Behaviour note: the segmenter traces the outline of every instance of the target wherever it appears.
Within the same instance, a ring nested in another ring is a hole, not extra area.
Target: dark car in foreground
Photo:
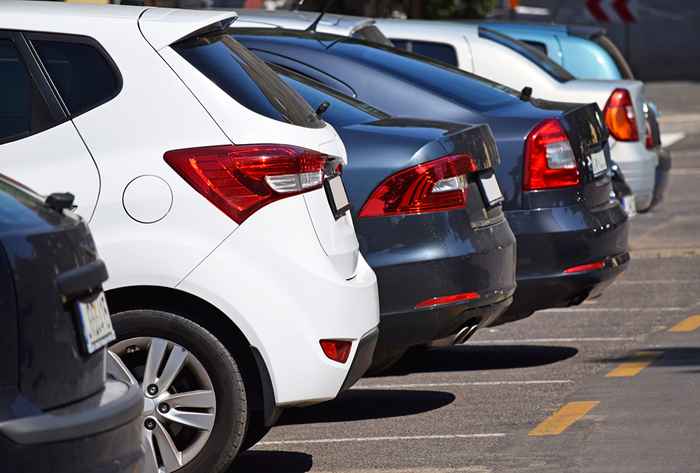
[[[316,109],[325,110],[322,117],[337,130],[346,147],[349,158],[343,173],[362,253],[378,277],[381,316],[379,340],[374,355],[373,372],[381,371],[397,361],[408,348],[448,337],[464,342],[479,327],[493,322],[510,306],[515,288],[515,238],[505,218],[501,204],[502,196],[493,171],[500,161],[493,137],[487,125],[472,126],[419,119],[394,117],[305,77],[278,66],[273,66],[284,81],[298,92]]]
[[[234,37],[269,63],[285,67],[394,115],[469,124],[485,123],[491,126],[502,162],[495,172],[505,197],[503,208],[517,240],[517,288],[513,304],[496,323],[522,318],[539,309],[569,306],[601,293],[626,267],[629,259],[627,216],[617,201],[611,198],[608,134],[596,105],[563,104],[532,100],[528,90],[518,93],[508,88],[438,62],[395,49],[350,38],[307,32],[242,28],[233,30]]]
[[[102,289],[107,273],[103,262],[99,260],[88,228],[82,219],[62,210],[72,205],[72,197],[66,194],[49,196],[46,203],[20,184],[0,176],[0,345],[4,348],[0,364],[0,456],[3,472],[109,473],[141,473],[144,459],[141,443],[143,397],[139,389],[105,376],[106,351],[104,347],[114,336]]]

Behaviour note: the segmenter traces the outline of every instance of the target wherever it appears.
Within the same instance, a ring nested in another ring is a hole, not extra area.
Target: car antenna
[[[331,104],[327,101],[323,101],[318,107],[315,112],[318,118],[322,118],[322,115],[330,108]]]
[[[316,32],[316,29],[326,12],[328,8],[330,8],[335,2],[335,0],[325,0],[321,8],[320,12],[318,16],[314,21],[305,31],[310,32]]]
[[[301,6],[303,6],[305,0],[297,0],[295,3],[294,8],[293,6],[292,11],[298,11]]]
[[[527,86],[522,89],[522,90],[519,97],[521,101],[530,101],[530,100],[532,96],[533,90],[531,87]]]

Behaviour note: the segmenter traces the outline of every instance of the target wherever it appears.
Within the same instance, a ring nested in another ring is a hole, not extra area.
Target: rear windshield
[[[545,54],[536,48],[525,43],[495,31],[479,26],[479,36],[495,42],[511,49],[535,64],[553,78],[560,82],[567,82],[576,78],[565,69],[553,61]]]
[[[239,103],[251,110],[272,119],[308,128],[321,128],[325,124],[316,115],[307,102],[294,91],[284,84],[267,65],[229,35],[213,34],[189,39],[173,45],[173,49],[203,74]]]
[[[371,66],[381,71],[400,77],[477,111],[483,111],[502,106],[516,99],[517,92],[510,88],[456,68],[430,58],[397,49],[350,39],[332,44],[332,50],[339,55]]]
[[[628,80],[634,80],[634,75],[624,56],[611,40],[606,35],[599,35],[591,39],[608,53],[616,65],[621,77]]]
[[[348,96],[339,93],[314,80],[301,75],[280,66],[272,65],[273,70],[279,73],[282,80],[297,91],[311,106],[316,108],[324,102],[328,102],[330,105],[322,117],[334,126],[341,127],[354,124],[365,123],[390,118],[387,114],[369,105]]]

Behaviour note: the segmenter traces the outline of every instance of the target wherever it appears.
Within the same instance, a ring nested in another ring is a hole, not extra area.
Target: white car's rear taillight
[[[629,91],[625,89],[615,89],[609,98],[604,110],[605,123],[609,130],[611,135],[618,141],[639,141],[639,135],[635,111]]]
[[[168,151],[163,159],[196,190],[236,222],[240,224],[257,210],[275,201],[294,195],[320,188],[323,184],[324,170],[328,157],[320,153],[295,146],[279,145],[225,145]]]

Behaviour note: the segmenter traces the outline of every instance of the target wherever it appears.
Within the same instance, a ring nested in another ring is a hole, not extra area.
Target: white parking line
[[[363,385],[354,387],[353,389],[401,389],[424,388],[464,387],[473,386],[492,386],[515,385],[536,385],[559,384],[570,384],[574,381],[568,380],[537,380],[515,381],[487,381],[465,382],[439,383],[425,383],[405,384]]]
[[[394,436],[372,437],[335,438],[300,440],[266,441],[260,442],[255,445],[259,446],[303,445],[306,444],[331,444],[340,443],[363,442],[396,441],[442,440],[459,439],[499,438],[508,435],[504,433],[484,433],[482,434],[460,434],[438,435],[410,436]]]
[[[546,343],[564,343],[587,342],[606,342],[629,341],[638,340],[634,337],[583,337],[581,338],[543,338],[521,339],[509,339],[491,340],[471,341],[467,344],[474,346],[478,345],[501,344]]]

